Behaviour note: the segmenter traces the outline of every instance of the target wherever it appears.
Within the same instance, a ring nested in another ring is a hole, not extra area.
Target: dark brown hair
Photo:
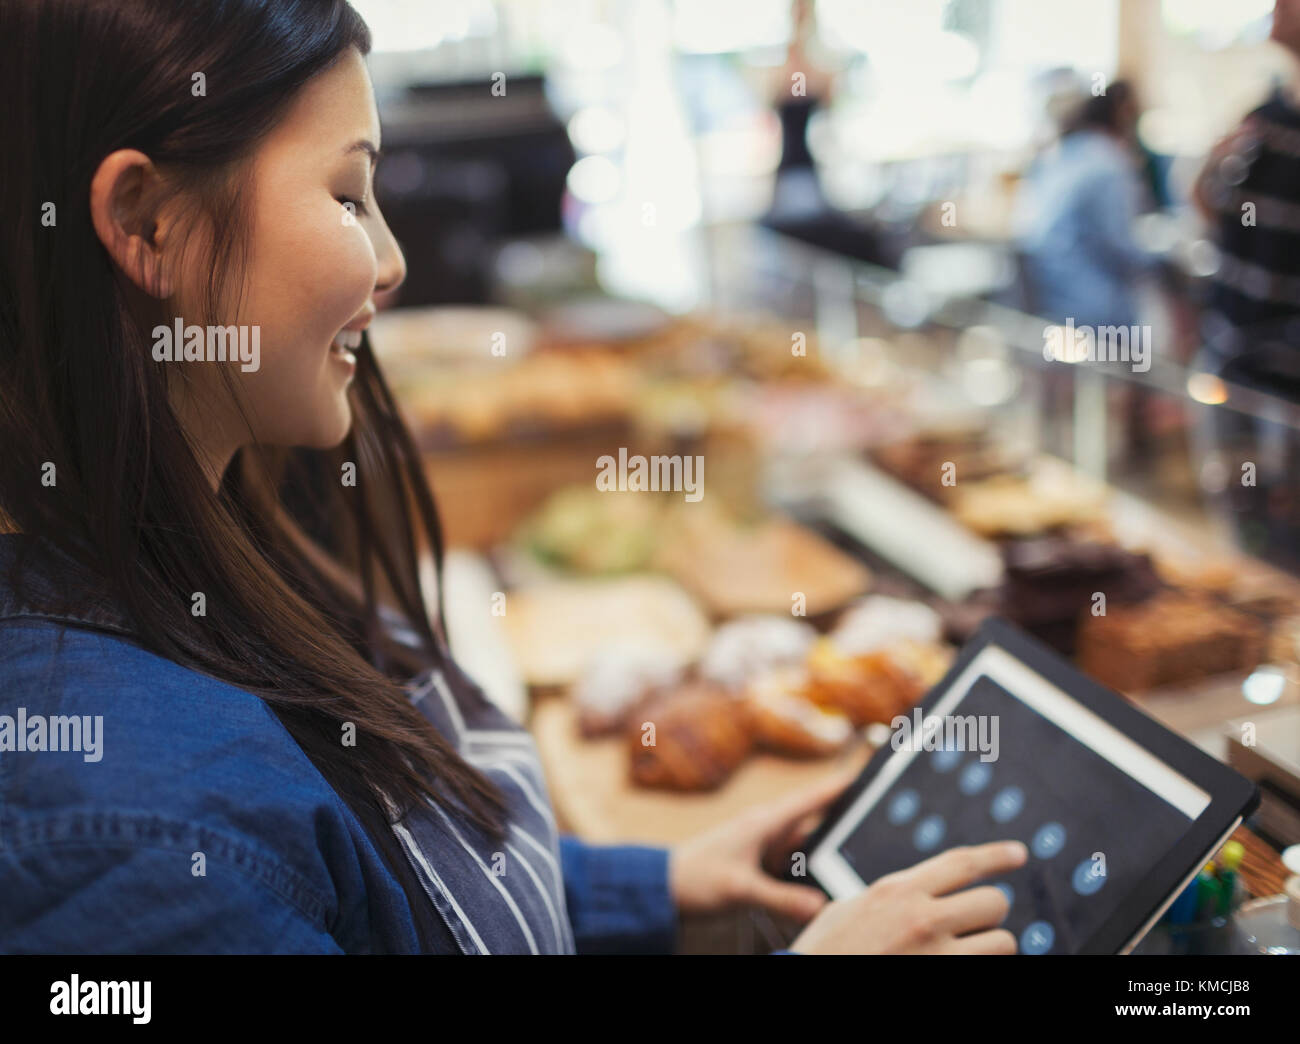
[[[353,47],[368,54],[369,30],[344,0],[0,0],[0,97],[5,98],[7,146],[0,160],[0,448],[0,506],[18,527],[70,555],[111,595],[145,648],[257,694],[270,706],[333,787],[364,820],[411,895],[419,892],[387,826],[391,811],[431,799],[499,837],[505,812],[499,793],[412,706],[399,682],[447,657],[439,590],[437,626],[430,620],[419,579],[419,552],[434,556],[440,577],[443,540],[417,452],[365,340],[351,391],[352,431],[333,452],[241,450],[215,493],[168,402],[169,367],[153,361],[147,334],[155,321],[94,234],[89,184],[101,160],[117,148],[139,149],[216,230],[206,308],[215,316],[244,270],[249,210],[243,163],[283,116],[299,88]],[[409,641],[398,642],[379,611],[382,602]],[[339,481],[343,461],[356,462],[356,486]],[[207,616],[191,615],[193,593],[205,595]],[[57,485],[41,485],[44,463],[55,463]],[[342,745],[342,726],[356,725],[356,746]],[[193,95],[193,75],[203,72],[207,94]],[[41,221],[52,202],[55,224]]]
[[[1098,130],[1117,135],[1125,130],[1126,108],[1131,105],[1135,96],[1129,81],[1117,80],[1108,85],[1104,93],[1100,95],[1089,95],[1072,115],[1063,128],[1063,136],[1087,130]]]

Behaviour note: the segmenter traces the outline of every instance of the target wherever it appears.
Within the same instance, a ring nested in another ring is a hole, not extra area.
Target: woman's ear
[[[152,162],[144,153],[131,149],[121,149],[110,154],[101,162],[91,182],[90,207],[92,222],[98,237],[119,269],[141,290],[155,298],[166,298],[173,292],[172,280],[164,265],[162,252],[168,226],[157,211],[159,175]]]

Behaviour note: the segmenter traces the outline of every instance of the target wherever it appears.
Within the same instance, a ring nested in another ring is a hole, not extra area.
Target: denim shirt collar
[[[0,534],[0,621],[18,618],[40,618],[133,638],[135,632],[124,616],[79,563],[44,540],[29,534]]]

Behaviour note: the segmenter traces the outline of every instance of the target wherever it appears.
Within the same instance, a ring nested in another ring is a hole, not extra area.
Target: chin
[[[311,432],[296,444],[312,449],[325,450],[336,448],[345,440],[352,428],[352,412],[349,400],[345,396],[341,403],[330,404],[328,412],[322,411],[319,423],[312,426]]]
[[[347,437],[352,427],[350,410],[345,415],[343,423],[336,426],[326,437],[318,448],[323,449],[332,449],[338,447]]]

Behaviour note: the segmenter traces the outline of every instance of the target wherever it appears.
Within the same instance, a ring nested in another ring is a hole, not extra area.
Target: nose
[[[376,207],[374,211],[374,219],[370,232],[378,266],[375,288],[376,292],[381,293],[394,290],[404,282],[407,272],[406,262],[402,251],[382,215]]]

